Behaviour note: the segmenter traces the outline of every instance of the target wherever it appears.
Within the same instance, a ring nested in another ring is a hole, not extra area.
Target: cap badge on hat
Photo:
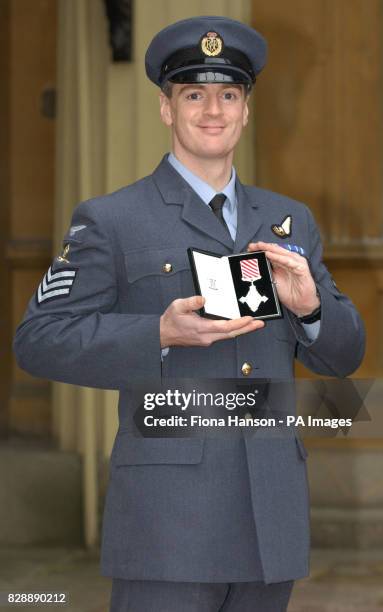
[[[206,33],[202,38],[200,43],[202,52],[207,56],[212,57],[218,56],[222,52],[223,46],[223,41],[221,37],[215,32],[210,31]]]

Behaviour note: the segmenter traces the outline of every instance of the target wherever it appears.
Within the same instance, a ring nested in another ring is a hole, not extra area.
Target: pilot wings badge
[[[291,234],[292,219],[291,215],[287,215],[283,220],[280,225],[276,224],[272,225],[271,228],[274,234],[281,238],[285,238],[290,236]]]

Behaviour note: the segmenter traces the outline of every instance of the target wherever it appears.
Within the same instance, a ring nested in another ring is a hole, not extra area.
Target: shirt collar
[[[193,173],[177,159],[173,153],[168,154],[168,161],[197,194],[202,199],[205,204],[208,204],[217,193],[223,193],[226,197],[225,206],[227,205],[231,213],[237,208],[237,201],[235,188],[236,176],[236,172],[233,166],[230,180],[224,188],[218,192],[214,190],[212,186],[207,183]]]

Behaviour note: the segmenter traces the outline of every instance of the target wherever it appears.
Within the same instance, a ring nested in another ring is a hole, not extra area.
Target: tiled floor
[[[46,610],[61,608],[67,612],[107,612],[111,581],[98,575],[98,555],[86,553],[80,550],[74,551],[59,549],[25,549],[0,550],[0,591],[3,597],[5,592],[64,592],[68,594],[69,603],[65,606],[25,606],[16,609]],[[383,551],[313,551],[311,577],[296,583],[288,612],[383,612]],[[15,610],[16,606],[0,604],[0,612]]]

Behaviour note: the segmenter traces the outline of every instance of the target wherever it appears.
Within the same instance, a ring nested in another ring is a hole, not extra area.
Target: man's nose
[[[216,95],[209,95],[211,96],[207,96],[204,110],[207,114],[216,116],[220,114],[221,112],[221,106],[219,97]]]

